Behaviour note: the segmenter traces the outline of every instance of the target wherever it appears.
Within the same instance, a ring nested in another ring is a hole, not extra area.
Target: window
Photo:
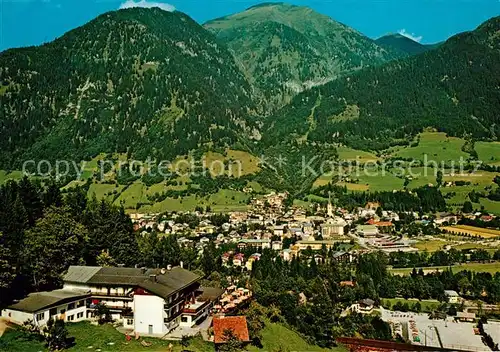
[[[83,317],[84,313],[82,312],[78,313],[77,312],[77,317],[78,319]]]
[[[64,314],[66,311],[66,309],[61,309],[60,314]]]
[[[134,322],[133,319],[127,319],[127,325],[133,325]]]
[[[68,304],[68,310],[71,310],[75,308],[75,303],[72,303]]]
[[[41,321],[44,320],[45,316],[45,315],[44,311],[43,313],[40,313],[36,314],[36,319],[37,321]]]
[[[69,315],[71,316],[68,316],[67,320],[69,321],[73,321],[74,319],[74,315]]]
[[[85,300],[82,300],[77,303],[77,307],[83,307],[85,304]]]
[[[186,316],[182,316],[181,318],[181,322],[186,323],[188,322],[188,317]]]

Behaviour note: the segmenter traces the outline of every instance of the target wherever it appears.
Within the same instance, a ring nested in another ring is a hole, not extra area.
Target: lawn
[[[389,305],[390,303],[390,307],[394,306],[394,304],[398,302],[403,304],[406,303],[408,304],[410,308],[416,303],[419,302],[421,306],[421,311],[424,312],[431,312],[435,310],[440,306],[440,302],[438,301],[421,300],[415,299],[393,298],[383,298],[382,301],[382,305],[385,307]]]
[[[105,351],[167,351],[170,344],[174,345],[173,351],[178,352],[186,349],[177,342],[145,337],[145,341],[152,343],[151,347],[143,347],[140,342],[133,340],[126,343],[125,336],[116,330],[112,325],[94,326],[87,322],[81,322],[79,323],[67,324],[69,336],[75,338],[75,345],[67,351],[94,351],[98,350]],[[0,339],[0,350],[5,351],[20,352],[45,351],[43,343],[35,341],[28,341],[21,339],[21,334],[17,331],[9,328],[6,333]],[[190,343],[187,349],[194,352],[202,352],[215,351],[214,347],[212,343],[203,341],[201,338],[193,338]]]
[[[442,249],[442,248],[450,243],[446,241],[436,240],[429,240],[425,241],[421,241],[414,244],[413,247],[414,247],[420,250],[425,250],[429,252],[434,252]]]
[[[361,163],[369,161],[377,161],[379,158],[374,154],[369,152],[358,150],[343,146],[337,148],[338,155],[340,160],[357,160]]]
[[[425,132],[420,134],[420,140],[418,146],[393,149],[394,155],[403,158],[411,158],[423,161],[436,161],[440,166],[442,162],[448,163],[452,161],[458,162],[460,158],[467,159],[470,155],[462,151],[461,149],[465,142],[463,139],[454,137],[447,137],[445,133],[437,132]]]
[[[459,265],[455,265],[451,267],[453,272],[455,273],[460,271],[465,270],[476,272],[486,272],[494,274],[500,270],[500,262],[496,262],[492,263],[468,263]],[[394,274],[401,275],[405,275],[410,274],[413,268],[397,268],[389,270]],[[424,267],[423,269],[425,273],[432,272],[438,270],[442,271],[448,268],[447,266],[437,266],[435,267]]]
[[[120,194],[124,187],[122,185],[98,183],[92,183],[89,188],[88,192],[88,196],[91,197],[95,194],[96,198],[99,199],[105,198],[111,200],[115,198],[119,194]]]
[[[261,349],[254,346],[248,346],[248,351],[255,352],[263,351],[267,352],[276,351],[300,351],[316,352],[339,351],[347,351],[344,347],[339,347],[331,349],[322,348],[318,346],[308,344],[300,335],[281,324],[271,323],[267,323],[265,327],[262,331],[262,342],[263,348]]]
[[[500,142],[475,142],[475,149],[478,154],[479,160],[480,160],[487,164],[493,164],[498,165],[500,162]]]
[[[18,180],[22,178],[23,177],[22,172],[23,171],[13,171],[9,172],[2,170],[0,170],[0,184],[2,184],[9,180]]]

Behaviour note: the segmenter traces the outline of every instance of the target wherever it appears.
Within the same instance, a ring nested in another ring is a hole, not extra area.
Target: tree
[[[238,352],[242,350],[243,348],[243,344],[238,337],[237,337],[232,329],[225,329],[223,332],[223,338],[225,342],[219,346],[219,351],[222,352]]]
[[[73,219],[66,208],[55,208],[53,207],[45,212],[45,217],[37,221],[35,226],[26,233],[26,244],[25,249],[27,261],[26,262],[29,267],[33,286],[37,289],[41,290],[46,289],[52,289],[61,284],[61,275],[67,270],[70,265],[78,264],[82,258],[84,248],[88,240],[88,233],[84,226]]]
[[[465,213],[472,213],[473,211],[473,207],[471,202],[469,201],[465,201],[462,208],[462,212]]]
[[[438,187],[441,186],[443,179],[443,174],[441,170],[438,170],[436,176],[436,183]]]
[[[72,340],[68,336],[68,332],[66,328],[64,320],[60,319],[56,319],[55,322],[51,317],[44,329],[44,333],[46,342],[46,345],[49,350],[54,351],[63,350],[69,348],[72,344]]]
[[[103,324],[108,322],[112,322],[112,318],[111,313],[109,309],[106,305],[102,303],[97,303],[94,308],[93,317],[97,318],[99,324]]]
[[[116,265],[116,261],[113,259],[109,253],[109,250],[102,250],[100,254],[97,256],[96,261],[98,266],[107,267],[111,267]]]

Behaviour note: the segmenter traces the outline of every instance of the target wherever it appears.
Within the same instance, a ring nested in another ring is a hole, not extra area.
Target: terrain
[[[264,113],[287,103],[296,94],[309,88],[320,85],[346,74],[367,67],[377,65],[407,55],[390,47],[383,47],[355,30],[324,15],[318,13],[307,7],[296,6],[283,3],[265,3],[251,7],[245,11],[207,22],[203,26],[216,35],[219,40],[228,45],[245,74],[255,89]]]
[[[89,194],[123,205],[126,209],[143,211],[192,210],[199,205],[218,211],[245,210],[250,199],[271,190],[288,191],[301,204],[327,201],[325,186],[333,185],[352,195],[411,190],[436,184],[438,166],[431,166],[426,173],[411,178],[393,171],[377,176],[330,173],[328,168],[357,161],[363,164],[402,161],[404,171],[411,165],[421,172],[430,160],[445,168],[439,191],[449,209],[460,210],[469,200],[474,208],[500,213],[500,193],[495,179],[500,165],[499,123],[500,17],[490,19],[471,32],[459,34],[416,55],[417,43],[394,37],[374,41],[344,25],[304,7],[273,3],[255,6],[237,14],[210,21],[201,26],[183,13],[139,8],[109,12],[43,46],[8,50],[0,53],[0,183],[20,177],[23,160],[71,160],[85,168],[80,180],[73,173],[58,181],[63,190],[79,185]],[[157,175],[159,160],[172,162],[168,170],[173,172],[179,162],[194,161],[191,171],[204,171],[198,175]],[[452,175],[451,164],[462,158],[469,167],[475,162],[482,161],[481,175]],[[155,162],[132,175],[130,161],[150,158]],[[112,162],[108,169],[100,170],[102,160]],[[219,165],[214,170],[203,164],[203,160]],[[304,161],[313,172],[301,172]],[[237,175],[230,170],[241,166]]]

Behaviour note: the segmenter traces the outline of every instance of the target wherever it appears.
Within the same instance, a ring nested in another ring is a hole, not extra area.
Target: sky
[[[308,6],[319,12],[356,29],[371,38],[376,38],[389,33],[402,33],[422,43],[434,43],[442,41],[457,33],[473,29],[489,18],[500,15],[500,0],[290,0],[286,2],[297,5]],[[37,45],[53,40],[69,30],[82,25],[105,12],[132,6],[160,6],[166,10],[176,9],[187,14],[200,23],[215,18],[242,11],[264,1],[231,0],[60,0],[0,0],[0,51],[14,47]]]

